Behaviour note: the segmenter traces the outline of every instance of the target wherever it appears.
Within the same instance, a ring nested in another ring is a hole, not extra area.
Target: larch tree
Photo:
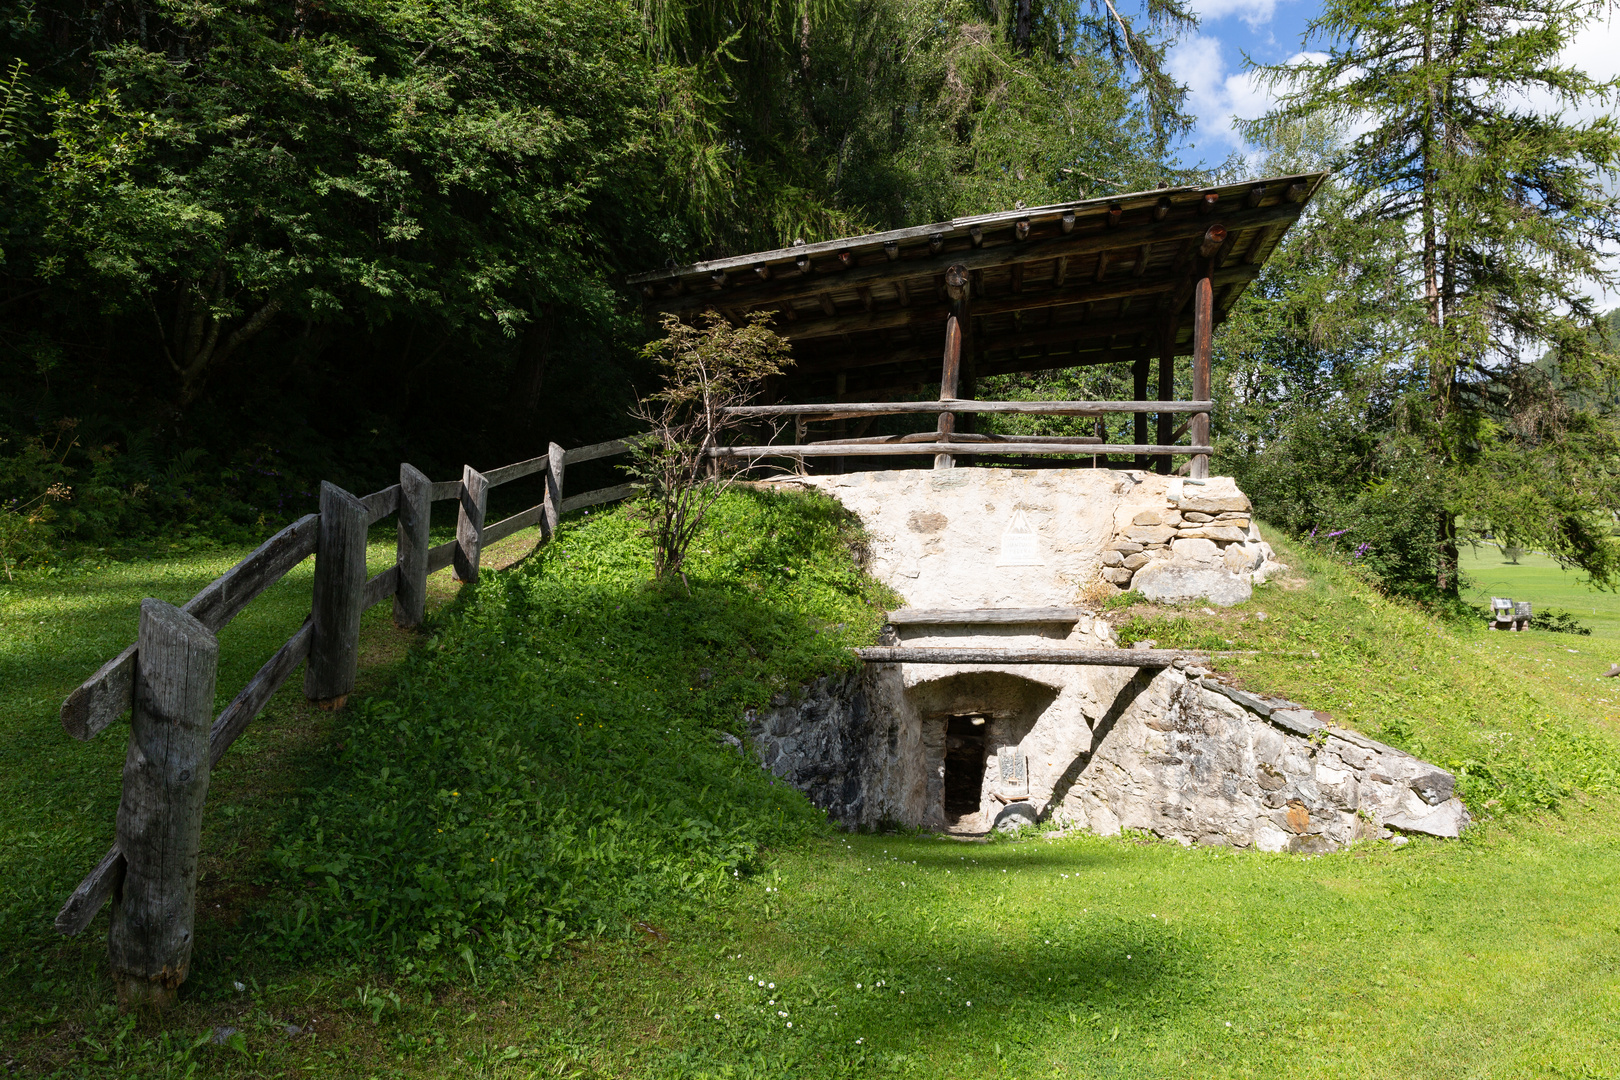
[[[1620,237],[1620,202],[1615,194],[1620,158],[1620,128],[1609,114],[1581,120],[1579,113],[1615,102],[1620,81],[1600,82],[1562,60],[1574,34],[1607,9],[1606,0],[1326,0],[1304,43],[1322,50],[1314,60],[1253,68],[1278,95],[1274,111],[1245,127],[1251,140],[1275,143],[1299,123],[1329,121],[1352,133],[1335,160],[1343,221],[1333,222],[1335,236],[1382,247],[1378,252],[1345,252],[1347,263],[1370,253],[1391,262],[1410,293],[1391,300],[1391,310],[1410,317],[1405,349],[1384,359],[1418,384],[1419,399],[1384,414],[1425,457],[1422,472],[1440,494],[1432,523],[1433,585],[1443,596],[1458,591],[1458,518],[1490,525],[1501,538],[1541,548],[1609,583],[1618,568],[1607,532],[1620,503],[1620,443],[1611,424],[1573,405],[1569,387],[1601,379],[1616,359],[1592,329],[1597,318],[1585,289],[1618,280],[1604,255]],[[1555,348],[1564,386],[1555,385],[1534,362]]]

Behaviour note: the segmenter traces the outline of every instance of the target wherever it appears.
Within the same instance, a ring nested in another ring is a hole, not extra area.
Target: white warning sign
[[[1002,534],[1000,554],[996,566],[1035,566],[1044,565],[1039,546],[1039,538],[1034,527],[1030,523],[1022,509],[1015,511],[1010,522]]]

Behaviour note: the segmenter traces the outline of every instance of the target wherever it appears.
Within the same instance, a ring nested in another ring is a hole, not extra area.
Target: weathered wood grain
[[[364,584],[362,606],[365,611],[395,596],[400,575],[397,564],[368,579]]]
[[[542,503],[504,519],[492,525],[486,526],[483,533],[483,542],[486,546],[495,543],[529,527],[539,524],[544,517],[545,507]]]
[[[562,513],[632,497],[639,488],[636,483],[627,483],[568,497],[562,501],[561,507]]]
[[[827,444],[715,447],[708,452],[710,456],[726,458],[810,457],[843,456],[911,456],[963,451],[963,444],[935,443]],[[1199,446],[1112,444],[1077,444],[1072,448],[1059,444],[1010,442],[1006,443],[970,444],[974,455],[1023,455],[1038,456],[1082,452],[1086,454],[1209,454],[1213,449],[1206,445]]]
[[[1170,650],[1143,649],[991,648],[871,647],[854,650],[862,660],[871,663],[1031,665],[1040,664],[1160,668],[1169,666],[1176,660],[1195,662],[1208,658],[1208,654]]]
[[[132,707],[137,644],[131,644],[104,665],[65,699],[60,710],[60,717],[64,730],[77,739],[89,740]]]
[[[542,455],[527,460],[488,471],[483,474],[490,488],[545,470],[549,467],[549,455]]]
[[[108,946],[110,966],[123,1007],[168,1007],[188,974],[192,948],[198,849],[210,768],[209,739],[218,660],[218,639],[203,623],[172,605],[150,598],[142,602],[137,658],[135,698],[116,833],[126,866],[114,900]]]
[[[306,618],[305,624],[272,657],[213,722],[208,739],[210,769],[218,764],[227,750],[307,656],[313,635],[312,619]],[[73,936],[84,930],[113,893],[124,870],[124,860],[120,848],[115,844],[68,898],[55,919],[54,928],[63,935]]]
[[[903,608],[890,612],[886,621],[894,625],[976,625],[1054,623],[1076,623],[1087,613],[1077,607],[1033,607],[1028,608],[929,609]]]
[[[449,541],[431,548],[428,553],[427,566],[427,573],[431,574],[443,569],[452,565],[458,546],[457,541]]]
[[[456,579],[462,582],[472,582],[477,580],[482,542],[481,538],[487,506],[488,484],[485,477],[470,466],[464,466],[456,532],[456,546],[453,564]]]
[[[420,625],[425,616],[431,513],[431,493],[433,485],[424,474],[409,464],[400,464],[400,486],[401,491],[397,520],[396,566],[398,573],[394,598],[393,619],[397,627],[408,628]]]
[[[454,481],[436,482],[432,484],[430,499],[435,502],[461,498],[462,483],[459,479]]]
[[[957,314],[953,312],[947,320],[943,355],[940,394],[941,399],[955,399],[961,364],[962,340],[962,327]],[[955,431],[955,414],[947,411],[939,413],[936,422],[936,434],[949,435]],[[966,271],[954,265],[947,274],[947,289],[951,288],[950,283],[953,274],[960,274],[963,283],[957,290],[954,306],[960,309],[966,290]],[[934,469],[944,469],[953,467],[954,459],[949,453],[935,455]]]
[[[308,616],[303,625],[262,667],[213,722],[209,736],[209,753],[210,767],[217,765],[231,745],[259,714],[300,663],[307,659],[314,634],[313,618]]]
[[[1200,399],[1210,398],[1213,319],[1213,289],[1210,276],[1206,275],[1198,279],[1194,294],[1193,379],[1193,397]],[[1194,414],[1192,418],[1191,436],[1193,443],[1203,446],[1209,442],[1209,413],[1205,411]],[[1209,472],[1209,454],[1197,452],[1191,460],[1188,476],[1195,479],[1207,479]]]
[[[728,416],[748,417],[797,416],[804,417],[873,416],[935,413],[945,411],[1047,415],[1098,415],[1116,413],[1192,413],[1208,411],[1213,408],[1213,401],[1003,401],[968,399],[943,399],[936,401],[768,405],[731,407],[724,410]]]
[[[566,464],[574,464],[627,452],[630,448],[630,440],[619,439],[567,450],[564,455]]]
[[[550,443],[548,449],[551,465],[546,475],[543,504],[544,512],[541,519],[542,541],[549,542],[554,535],[563,510],[563,488],[566,466],[566,451],[556,443]]]
[[[125,862],[121,851],[115,844],[68,898],[54,920],[54,928],[60,935],[75,936],[84,930],[117,888],[124,874]]]
[[[361,501],[366,507],[368,525],[374,524],[397,511],[401,492],[400,486],[396,484],[363,497]]]
[[[182,609],[216,633],[229,623],[248,603],[315,551],[319,529],[319,515],[306,515],[277,533],[190,599]],[[66,732],[82,741],[93,737],[130,709],[133,695],[136,647],[132,644],[103,666],[65,699],[59,713]]]
[[[321,486],[321,529],[314,576],[312,613],[314,634],[306,670],[304,691],[307,698],[339,708],[354,686],[358,664],[358,642],[366,578],[365,549],[367,517],[364,505],[353,495],[325,481]]]

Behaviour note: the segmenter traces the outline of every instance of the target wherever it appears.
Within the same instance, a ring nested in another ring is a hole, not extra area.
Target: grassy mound
[[[296,887],[265,924],[270,942],[291,952],[392,956],[402,971],[432,978],[548,955],[562,939],[626,930],[652,910],[707,899],[735,882],[760,849],[821,826],[820,814],[717,736],[740,730],[745,710],[800,682],[853,664],[849,646],[872,642],[882,622],[878,588],[856,565],[857,523],[838,504],[819,495],[738,490],[719,502],[688,563],[687,586],[652,587],[647,545],[624,508],[564,525],[554,542],[511,571],[487,575],[436,623],[433,638],[403,669],[390,695],[361,702],[343,726],[341,761],[276,847],[275,859]]]
[[[1240,684],[1283,695],[1333,714],[1338,722],[1442,765],[1458,774],[1460,795],[1475,813],[1516,813],[1553,807],[1577,789],[1596,794],[1620,789],[1620,740],[1591,722],[1595,682],[1609,664],[1601,642],[1590,644],[1562,635],[1493,635],[1470,624],[1447,623],[1403,601],[1389,598],[1355,569],[1328,552],[1275,539],[1280,554],[1295,575],[1260,587],[1252,602],[1228,611],[1166,610],[1134,604],[1119,632],[1125,642],[1152,638],[1162,647],[1257,650],[1259,655],[1221,659],[1220,666]],[[1532,642],[1586,659],[1581,675],[1548,683],[1522,648]]]

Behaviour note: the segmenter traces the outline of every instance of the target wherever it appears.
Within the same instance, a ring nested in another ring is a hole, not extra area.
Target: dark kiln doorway
[[[944,764],[944,808],[947,821],[952,824],[965,817],[980,813],[985,765],[985,734],[987,730],[986,717],[976,714],[949,716],[947,724]]]

